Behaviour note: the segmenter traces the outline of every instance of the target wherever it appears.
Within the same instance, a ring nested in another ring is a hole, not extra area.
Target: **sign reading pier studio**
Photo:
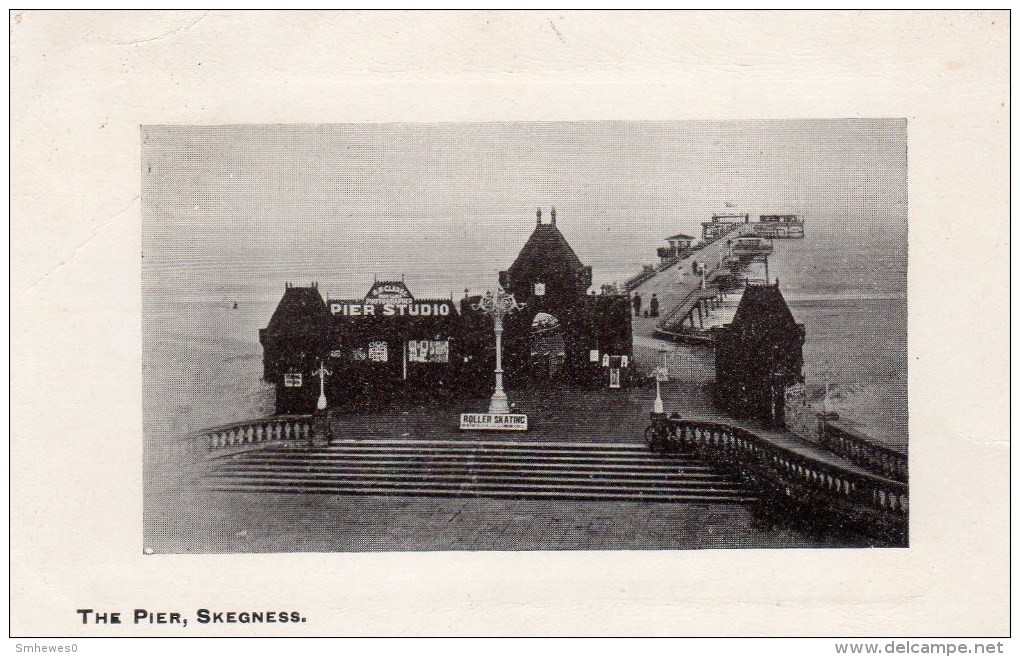
[[[460,417],[460,430],[492,430],[515,431],[526,431],[528,427],[527,415],[523,414],[462,413]]]

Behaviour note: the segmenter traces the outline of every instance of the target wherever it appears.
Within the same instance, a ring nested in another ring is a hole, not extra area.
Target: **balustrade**
[[[194,440],[195,447],[208,453],[227,448],[258,445],[274,442],[291,441],[306,441],[310,439],[312,428],[312,415],[297,415],[266,418],[206,429],[190,435],[187,440]]]
[[[827,423],[822,436],[822,445],[833,452],[862,467],[892,479],[903,482],[908,481],[909,473],[907,456],[889,448],[873,443],[866,439],[855,435],[843,428]]]
[[[669,419],[669,437],[666,444],[674,449],[685,447],[711,452],[713,459],[734,465],[747,474],[790,496],[800,494],[806,498],[821,494],[831,500],[841,500],[850,506],[865,506],[883,514],[905,519],[910,504],[907,483],[867,473],[857,472],[807,456],[792,451],[768,441],[747,430],[721,423],[678,419]]]

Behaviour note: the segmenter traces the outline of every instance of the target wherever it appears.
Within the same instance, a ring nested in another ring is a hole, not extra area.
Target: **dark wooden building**
[[[260,341],[263,347],[264,379],[276,386],[276,413],[299,413],[310,412],[314,409],[319,390],[317,381],[313,381],[312,372],[317,369],[319,361],[328,350],[329,330],[332,318],[316,284],[306,287],[298,287],[288,283],[285,288],[285,292],[266,328],[260,330]]]
[[[264,352],[264,379],[276,385],[276,413],[307,413],[313,410],[319,394],[319,381],[315,373],[321,361],[331,373],[324,382],[330,406],[371,406],[385,401],[404,390],[424,398],[453,391],[461,381],[470,379],[463,370],[485,366],[469,353],[477,341],[463,341],[467,326],[452,299],[415,299],[403,281],[376,281],[364,298],[323,300],[316,286],[300,287],[289,285],[268,326],[259,333]],[[484,328],[477,326],[471,330],[479,332]]]
[[[778,281],[774,284],[753,284],[746,287],[732,322],[716,330],[716,367],[715,400],[718,407],[735,416],[760,422],[768,426],[783,426],[785,389],[789,386],[803,382],[803,346],[805,338],[804,325],[796,322],[781,292]]]
[[[495,351],[492,318],[476,309],[480,296],[467,296],[458,303],[450,299],[417,299],[403,281],[376,281],[363,298],[323,300],[316,284],[303,288],[289,284],[267,327],[259,332],[264,352],[264,379],[276,386],[276,413],[311,413],[319,396],[319,362],[331,373],[324,382],[330,407],[365,407],[384,403],[400,394],[421,400],[444,395],[486,396],[492,392]],[[630,302],[625,294],[588,294],[592,279],[591,268],[582,264],[555,225],[555,209],[550,223],[542,223],[540,213],[535,230],[511,267],[499,275],[500,284],[526,306],[504,319],[504,364],[507,386],[570,384],[613,387],[626,385],[633,370]]]
[[[625,385],[633,368],[631,310],[628,296],[620,294],[588,294],[593,280],[591,267],[583,264],[556,225],[556,211],[553,207],[548,224],[542,221],[541,210],[537,211],[535,229],[510,267],[499,274],[500,285],[524,305],[524,309],[508,316],[504,321],[504,365],[508,387],[566,382],[587,386]],[[562,341],[562,359],[546,354],[546,346],[554,342],[548,334],[558,328]]]
[[[330,382],[334,395],[329,398],[336,406],[350,401],[370,406],[385,401],[398,391],[407,390],[422,398],[449,391],[455,384],[464,361],[460,342],[463,335],[462,319],[453,299],[415,299],[403,281],[376,281],[363,299],[331,299],[328,303],[332,318],[329,360],[332,376]]]

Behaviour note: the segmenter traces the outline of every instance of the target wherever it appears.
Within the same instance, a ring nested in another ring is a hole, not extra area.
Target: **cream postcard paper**
[[[1003,12],[832,13],[340,12],[27,12],[11,13],[12,410],[11,479],[12,633],[16,635],[649,634],[708,635],[999,635],[1008,632],[1007,256],[1008,14]],[[753,512],[775,489],[738,478],[712,450],[713,435],[736,444],[759,439],[838,505],[843,485],[868,494],[866,518],[894,518],[878,535],[820,533]],[[718,406],[707,389],[748,368],[718,369],[727,335],[711,325],[739,326],[743,301],[768,309],[789,305],[795,369],[777,360],[769,378],[792,396]],[[788,446],[800,406],[857,420],[829,450],[863,433],[884,447],[877,474],[807,441]],[[483,293],[501,283],[522,306],[505,315],[506,411],[492,398],[492,308]],[[272,331],[277,310],[323,304],[306,349],[292,327]],[[197,440],[217,465],[189,489]],[[644,429],[660,401],[667,416],[664,443]],[[527,431],[486,429],[485,423],[514,417]],[[96,622],[96,613],[121,613],[122,624]],[[784,429],[760,429],[781,410]],[[911,499],[904,485],[908,435]],[[787,234],[803,218],[804,241]]]

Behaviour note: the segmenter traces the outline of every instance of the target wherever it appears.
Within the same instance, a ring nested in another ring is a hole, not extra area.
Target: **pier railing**
[[[311,440],[312,422],[312,415],[282,415],[228,424],[201,430],[188,435],[184,440],[191,443],[194,449],[207,458],[259,448],[271,443],[303,442],[307,444]]]
[[[703,290],[696,287],[689,292],[675,307],[665,314],[657,325],[657,329],[668,330],[672,329],[674,324],[680,323],[696,302],[695,298],[699,298]],[[676,322],[679,317],[680,322]]]
[[[745,429],[718,422],[682,419],[658,419],[664,432],[658,446],[667,451],[692,450],[739,476],[755,488],[772,510],[809,523],[846,528],[879,538],[883,542],[895,545],[906,545],[908,530],[909,490],[907,483],[834,464],[781,446]]]
[[[897,451],[875,443],[863,436],[857,434],[850,429],[826,421],[820,437],[822,446],[836,454],[861,467],[898,481],[907,482],[909,478],[908,461],[907,455]]]
[[[624,282],[622,288],[624,292],[629,292],[655,276],[659,273],[673,266],[683,258],[675,257],[664,261],[661,261],[658,265],[650,266]],[[691,251],[682,256],[687,257],[695,251]]]
[[[659,273],[660,269],[657,267],[651,267],[626,280],[623,284],[622,288],[624,292],[629,292],[639,286],[646,281],[652,278]]]
[[[712,342],[711,332],[703,330],[699,331],[692,326],[690,330],[684,330],[683,325],[684,319],[698,307],[701,302],[718,298],[720,294],[719,288],[714,286],[705,288],[693,288],[677,305],[664,315],[660,322],[655,326],[655,335],[671,339],[688,338]]]

